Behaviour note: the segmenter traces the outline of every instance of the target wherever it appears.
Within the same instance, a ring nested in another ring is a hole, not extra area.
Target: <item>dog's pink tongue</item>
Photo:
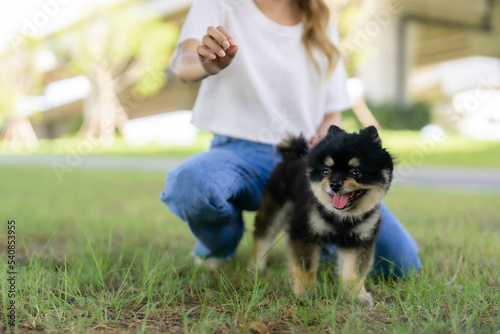
[[[349,193],[347,194],[334,194],[333,200],[332,203],[333,206],[338,209],[344,209],[347,204],[349,200]]]

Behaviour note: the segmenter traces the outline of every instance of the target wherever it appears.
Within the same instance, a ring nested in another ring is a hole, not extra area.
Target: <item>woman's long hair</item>
[[[329,7],[321,0],[297,0],[300,8],[303,12],[305,17],[304,24],[304,31],[302,40],[309,56],[319,71],[319,65],[313,54],[312,50],[315,48],[319,49],[327,58],[329,63],[328,70],[328,75],[330,75],[335,69],[339,56],[339,52],[328,35],[329,15]]]

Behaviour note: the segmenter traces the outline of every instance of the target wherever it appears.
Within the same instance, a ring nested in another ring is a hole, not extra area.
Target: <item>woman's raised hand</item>
[[[207,74],[212,75],[218,74],[222,70],[229,66],[236,55],[238,48],[231,36],[224,27],[218,26],[217,28],[210,26],[207,30],[207,34],[202,39],[202,45],[199,45],[196,50],[203,68]]]

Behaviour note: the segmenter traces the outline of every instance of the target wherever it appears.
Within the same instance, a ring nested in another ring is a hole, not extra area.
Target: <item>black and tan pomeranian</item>
[[[276,166],[264,190],[255,223],[253,257],[261,271],[265,268],[267,253],[280,230],[285,227],[288,237],[290,261],[294,284],[294,294],[301,298],[310,290],[314,290],[316,283],[316,274],[323,246],[336,243],[338,252],[338,270],[344,289],[360,299],[364,304],[373,305],[372,295],[364,288],[365,279],[373,264],[375,243],[381,221],[380,212],[380,202],[390,187],[393,173],[393,158],[383,147],[376,128],[372,126],[362,129],[359,133],[348,133],[336,126],[331,126],[326,137],[309,151],[307,142],[302,136],[285,140],[279,147],[284,160]]]

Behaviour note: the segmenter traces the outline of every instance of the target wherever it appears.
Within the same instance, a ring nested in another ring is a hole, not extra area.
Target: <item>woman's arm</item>
[[[311,147],[315,146],[320,141],[326,136],[328,130],[331,125],[337,125],[335,126],[341,127],[342,123],[342,116],[341,112],[337,111],[332,111],[334,112],[328,112],[326,113],[322,122],[318,129],[317,134],[311,138]]]
[[[207,34],[203,37],[201,42],[196,39],[188,39],[182,43],[176,70],[178,76],[182,81],[189,82],[195,82],[203,79],[210,75],[218,74],[220,71],[229,66],[236,55],[238,48],[230,35],[224,28],[220,26],[216,28],[211,26],[207,30]]]
[[[182,81],[187,82],[196,82],[201,80],[205,78],[210,75],[203,69],[199,57],[196,51],[197,46],[201,45],[201,41],[194,39],[188,39],[182,43],[179,57],[177,61],[176,69],[177,75]]]
[[[337,111],[333,112],[330,112],[325,114],[323,121],[318,130],[318,134],[321,139],[325,137],[329,128],[331,125],[335,125],[339,127],[342,127],[342,113]]]

